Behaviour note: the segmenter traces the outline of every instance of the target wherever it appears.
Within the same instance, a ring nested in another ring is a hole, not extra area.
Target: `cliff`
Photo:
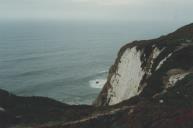
[[[193,61],[193,24],[189,25],[179,29],[173,33],[166,36],[163,36],[157,39],[140,41],[135,41],[126,45],[122,47],[114,64],[111,68],[109,72],[108,80],[103,89],[94,104],[95,106],[113,105],[121,102],[135,96],[139,95],[143,97],[154,97],[166,93],[168,89],[172,88],[178,84],[182,80],[188,76],[192,73]]]
[[[192,128],[193,126],[193,23],[177,30],[169,35],[163,36],[157,39],[137,41],[128,44],[122,47],[119,52],[116,60],[112,67],[110,68],[107,82],[99,95],[95,101],[93,106],[89,106],[81,105],[75,106],[64,104],[48,98],[38,97],[19,97],[2,90],[0,90],[0,128],[27,128],[25,127],[32,128]]]

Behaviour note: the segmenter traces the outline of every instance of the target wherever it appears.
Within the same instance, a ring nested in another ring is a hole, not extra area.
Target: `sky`
[[[74,20],[78,21],[83,20],[91,21],[89,20],[98,21],[113,21],[111,20],[120,21],[166,21],[170,22],[175,21],[184,21],[189,22],[193,21],[193,13],[192,9],[193,5],[193,0],[0,0],[0,19],[12,19],[10,20],[17,19],[41,19],[64,20]]]

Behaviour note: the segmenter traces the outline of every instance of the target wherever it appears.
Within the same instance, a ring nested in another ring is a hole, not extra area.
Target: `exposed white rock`
[[[193,41],[188,39],[186,41],[187,43],[191,43]]]
[[[156,68],[157,71],[164,63],[167,59],[171,57],[173,53],[170,53],[169,55],[162,60],[160,62]]]
[[[155,47],[153,51],[153,59],[152,60],[157,58],[159,55],[164,49],[161,50],[156,47]]]
[[[134,48],[128,49],[123,53],[123,54],[118,65],[118,67],[117,71],[112,77],[110,81],[112,88],[108,90],[108,94],[107,98],[109,101],[109,105],[112,105],[118,103],[122,101],[130,98],[137,95],[142,91],[140,90],[138,90],[140,83],[140,82],[142,78],[145,73],[142,69],[141,67],[142,63],[140,59],[141,53],[141,51],[138,51],[135,46]]]
[[[164,100],[162,99],[160,99],[159,102],[159,103],[163,104],[161,103],[164,103]]]
[[[186,56],[186,54],[190,54],[185,48],[188,50],[192,49],[193,43],[189,43],[193,41],[187,34],[188,38],[184,38],[184,31],[182,31],[183,35],[182,37],[176,38],[177,34],[173,36],[170,34],[166,36],[161,37],[158,39],[138,41],[135,41],[122,47],[119,53],[115,63],[110,70],[107,81],[103,89],[94,104],[94,105],[99,106],[113,105],[129,99],[140,94],[144,88],[146,89],[143,94],[142,97],[147,95],[151,96],[156,97],[170,91],[168,88],[175,86],[178,82],[184,79],[188,74],[192,72],[192,68],[191,64],[192,62],[189,63],[189,59],[191,59],[191,55],[187,55],[187,58],[183,58],[184,62],[179,63],[177,59]],[[181,30],[177,30],[175,33],[181,32]],[[164,66],[163,65],[167,67],[161,68]],[[162,99],[160,102],[163,103]],[[173,61],[168,61],[171,59]],[[166,63],[169,65],[165,65]],[[189,70],[186,68],[190,68]],[[176,92],[177,94],[180,92]]]
[[[109,80],[109,87],[107,91],[106,100],[107,104],[109,105],[113,105],[125,100],[129,99],[132,97],[139,95],[143,90],[147,84],[143,82],[151,76],[153,72],[152,73],[152,68],[155,61],[159,56],[165,49],[165,48],[160,49],[155,46],[152,46],[153,50],[151,52],[150,56],[144,58],[149,60],[146,60],[147,65],[146,67],[142,67],[143,61],[142,63],[141,57],[144,53],[144,51],[140,49],[140,50],[135,47],[131,47],[125,50],[123,54],[119,57],[119,62],[116,66],[116,70],[111,76]],[[175,86],[175,85],[178,81],[183,79],[188,73],[180,69],[173,69],[169,71],[167,76],[163,77],[163,81],[165,86],[165,91],[170,87]],[[164,63],[166,61],[178,50],[175,50],[169,54],[162,60],[161,60],[156,68],[157,71]]]
[[[180,73],[182,74],[177,74],[170,76],[168,81],[167,88],[175,86],[176,83],[181,80],[185,78],[189,73]]]
[[[149,69],[151,69],[146,73],[149,75],[151,75],[151,72],[153,64],[155,60],[165,48],[161,49],[161,50],[156,47],[153,49],[152,55],[151,62]]]
[[[142,69],[141,55],[143,54],[143,51],[137,50],[137,48],[135,47],[130,48],[126,49],[120,59],[120,61],[117,67],[117,71],[113,74],[110,80],[111,87],[108,91],[107,94],[107,100],[109,101],[109,105],[117,104],[118,103],[124,100],[126,100],[134,96],[138,95],[142,92],[143,88],[140,84],[141,80],[142,80],[144,75],[146,74],[151,75],[151,71],[154,61],[160,54],[164,49],[164,48],[160,50],[160,49],[154,46],[153,45],[153,50],[150,59],[150,66],[148,70],[146,70]]]
[[[0,111],[4,112],[6,110],[4,108],[0,107]]]
[[[171,57],[175,52],[177,52],[182,49],[191,45],[193,44],[188,44],[184,43],[184,45],[182,42],[181,46],[177,47],[173,52],[173,53],[168,54],[167,58],[166,56],[162,61],[161,60],[158,66],[156,67],[156,71],[157,70],[163,65],[166,60],[167,62],[167,59]],[[187,42],[192,40],[186,40]]]

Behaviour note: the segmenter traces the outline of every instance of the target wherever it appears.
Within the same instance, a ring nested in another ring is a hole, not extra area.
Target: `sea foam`
[[[103,87],[107,80],[105,79],[96,79],[94,80],[90,80],[89,83],[90,87],[94,88],[98,88],[99,89],[103,88]]]

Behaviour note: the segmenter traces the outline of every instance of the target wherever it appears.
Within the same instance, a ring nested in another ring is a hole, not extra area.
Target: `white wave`
[[[99,72],[100,74],[107,73],[107,72],[108,71],[104,70]]]
[[[101,87],[102,89],[107,80],[105,79],[96,79],[94,80],[90,80],[89,83],[90,87],[95,88],[99,88],[100,89]]]

